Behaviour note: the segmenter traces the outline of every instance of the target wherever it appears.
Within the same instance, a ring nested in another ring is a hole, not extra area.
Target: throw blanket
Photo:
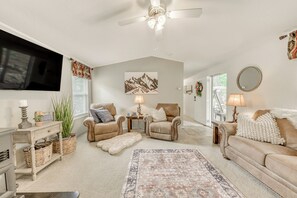
[[[275,108],[277,109],[272,109],[270,112],[271,114],[277,118],[282,119],[286,118],[287,119],[290,121],[293,126],[297,129],[297,110],[283,109]]]

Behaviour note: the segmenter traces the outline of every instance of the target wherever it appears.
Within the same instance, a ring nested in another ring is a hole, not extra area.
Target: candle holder
[[[25,106],[23,107],[19,107],[21,108],[22,116],[22,121],[19,125],[18,123],[18,128],[20,129],[24,129],[32,127],[32,123],[31,123],[26,119],[28,119],[27,114],[27,107],[29,106]]]

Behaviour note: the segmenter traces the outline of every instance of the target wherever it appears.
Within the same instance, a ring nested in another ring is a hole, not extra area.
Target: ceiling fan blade
[[[151,6],[155,7],[156,6],[160,6],[160,0],[150,0],[151,2]]]
[[[140,22],[147,20],[148,17],[146,16],[142,16],[140,17],[136,17],[132,18],[119,21],[118,24],[121,26],[128,25],[133,23]]]
[[[167,14],[168,17],[173,19],[176,18],[197,18],[201,16],[202,12],[202,8],[195,8],[191,9],[186,9],[180,10],[168,11]]]

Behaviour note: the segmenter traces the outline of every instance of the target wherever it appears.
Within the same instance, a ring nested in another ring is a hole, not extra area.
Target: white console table
[[[63,153],[62,142],[62,122],[60,121],[55,121],[51,122],[44,122],[43,126],[39,127],[32,127],[24,129],[19,129],[15,132],[13,134],[13,140],[14,148],[17,143],[29,143],[31,148],[31,155],[32,167],[30,168],[23,167],[21,168],[17,168],[15,171],[16,174],[31,174],[33,180],[36,180],[36,174],[43,169],[53,162],[59,159],[62,160]],[[58,135],[60,143],[60,153],[55,153],[52,155],[52,159],[42,166],[36,167],[35,156],[35,144],[38,140],[46,138],[54,135]],[[15,160],[15,166],[16,164],[16,158]]]

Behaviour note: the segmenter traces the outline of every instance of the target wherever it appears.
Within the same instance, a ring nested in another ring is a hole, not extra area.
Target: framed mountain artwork
[[[127,94],[131,94],[135,95],[140,94],[158,94],[158,73],[156,72],[125,72],[125,84],[124,82],[125,89],[125,93]]]

